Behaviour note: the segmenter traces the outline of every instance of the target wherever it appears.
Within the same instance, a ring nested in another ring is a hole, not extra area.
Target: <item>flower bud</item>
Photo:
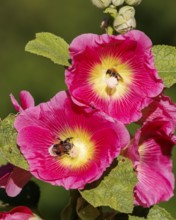
[[[125,0],[125,3],[129,5],[136,6],[134,5],[139,5],[140,4],[142,0]]]
[[[34,214],[33,213],[34,216],[28,219],[31,220],[42,220],[40,217]]]
[[[39,216],[35,215],[28,207],[22,206],[18,206],[9,211],[6,211],[0,212],[0,219],[3,220],[11,219],[12,220],[12,219],[33,220],[42,220]]]
[[[112,4],[115,6],[119,6],[123,4],[124,2],[124,0],[112,0]]]
[[[94,5],[99,8],[103,8],[101,9],[108,7],[110,5],[111,1],[112,0],[91,0]]]
[[[125,6],[121,8],[120,8],[119,12],[117,16],[114,21],[114,24],[113,25],[115,30],[119,33],[124,33],[130,30],[135,28],[136,26],[136,22],[134,17],[135,13],[135,11],[133,7],[129,6]]]

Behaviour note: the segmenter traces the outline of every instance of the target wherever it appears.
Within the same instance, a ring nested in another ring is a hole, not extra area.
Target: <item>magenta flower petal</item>
[[[10,94],[11,101],[13,105],[17,112],[21,112],[21,111],[26,109],[30,107],[33,107],[35,103],[34,104],[34,100],[31,94],[27,91],[24,90],[20,92],[20,98],[21,106],[12,94]]]
[[[21,191],[24,186],[30,180],[32,176],[29,172],[23,169],[16,167],[11,164],[7,163],[9,164],[0,167],[0,186],[1,188],[5,188],[6,192],[8,196],[13,197],[17,196]]]
[[[175,129],[176,125],[176,104],[174,104],[168,96],[160,95],[158,97],[154,98],[150,104],[143,110],[143,115],[139,122],[142,124],[143,123],[145,123],[149,121],[158,120],[166,120],[172,123]]]
[[[14,167],[13,171],[9,177],[6,187],[6,192],[8,196],[13,197],[17,196],[21,191],[23,187],[27,184],[32,177],[31,173],[25,170],[18,167]]]
[[[5,166],[0,167],[0,187],[6,188],[5,189],[8,196],[14,197],[20,193],[24,185],[30,180],[32,176],[30,172],[27,171],[20,168],[16,167],[11,164],[8,164]],[[24,90],[20,92],[20,105],[18,102],[12,94],[10,94],[11,101],[16,111],[21,112],[26,109],[34,106],[34,100],[31,94],[27,91]]]
[[[28,207],[22,206],[18,206],[7,212],[0,212],[0,219],[3,220],[32,220],[33,219],[37,220],[41,220],[41,218],[40,218],[33,213]]]
[[[123,35],[113,36],[105,34],[100,36],[95,34],[83,34],[74,39],[70,46],[70,54],[72,61],[72,66],[67,69],[65,73],[66,77],[66,83],[70,93],[74,100],[81,105],[90,106],[102,110],[107,114],[119,120],[124,123],[129,123],[138,120],[141,116],[141,110],[149,104],[152,97],[159,95],[163,89],[163,84],[161,79],[160,79],[154,66],[154,60],[151,52],[152,44],[149,38],[144,33],[134,30]]]
[[[170,128],[170,123],[166,121],[154,121],[152,122],[148,122],[140,129],[138,131],[128,146],[126,150],[126,156],[132,160],[135,169],[137,173],[138,181],[137,185],[135,187],[134,192],[135,200],[135,204],[140,205],[144,207],[149,207],[162,201],[166,201],[170,199],[173,195],[174,185],[174,176],[172,172],[172,166],[171,153],[174,143],[172,140],[172,135]]]
[[[167,201],[174,195],[173,191],[174,187],[174,178],[173,174],[171,174],[172,169],[172,165],[171,161],[167,160],[169,161],[165,163],[166,167],[165,167],[163,162],[163,167],[161,166],[158,170],[156,169],[152,170],[150,166],[151,165],[143,164],[141,165],[138,171],[138,181],[139,181],[134,190],[135,202],[138,205],[140,205],[144,207],[148,207],[158,203],[162,201]],[[162,174],[162,171],[164,171],[164,174]],[[155,157],[152,158],[155,159]]]
[[[1,188],[5,188],[9,178],[9,176],[13,170],[14,166],[13,165],[8,163],[9,164],[3,165],[0,167],[0,186]]]
[[[73,103],[66,92],[60,92],[47,103],[43,103],[35,107],[27,109],[17,116],[15,123],[15,126],[18,132],[18,139],[17,141],[21,151],[29,164],[31,173],[36,177],[51,184],[63,186],[67,189],[82,189],[86,184],[98,179],[119,153],[122,148],[126,146],[129,140],[129,136],[128,132],[122,123],[116,122],[112,119],[101,113],[93,110],[88,112],[85,112]]]

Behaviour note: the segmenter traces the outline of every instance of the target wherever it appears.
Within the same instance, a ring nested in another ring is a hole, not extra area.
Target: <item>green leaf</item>
[[[151,208],[147,217],[148,220],[162,220],[160,219],[165,220],[174,220],[174,218],[169,214],[171,213],[168,213],[165,209],[158,206],[153,206],[155,207]]]
[[[156,67],[160,76],[164,82],[165,86],[169,88],[170,87],[176,83],[176,47],[164,45],[157,45],[153,47],[153,51],[155,64]]]
[[[133,189],[137,182],[137,179],[136,174],[133,169],[133,166],[130,160],[121,156],[119,156],[117,162],[114,167],[107,171],[100,181],[98,181],[95,183],[89,185],[86,190],[80,191],[80,192],[84,199],[86,199],[89,203],[95,207],[102,206],[108,206],[120,212],[127,213],[128,213],[132,212],[133,208],[134,197],[133,196]],[[96,184],[96,186],[92,186]]]
[[[37,33],[36,35],[36,39],[33,40],[28,42],[25,48],[26,51],[39,55],[43,56],[52,60],[54,63],[65,66],[69,66],[70,65],[69,60],[70,59],[69,54],[69,46],[64,39],[55,35],[51,33],[44,32],[42,33]]]
[[[134,216],[129,216],[129,218],[127,219],[132,220],[146,220],[146,218]],[[155,220],[157,220],[156,218]],[[159,218],[158,220],[160,220]]]
[[[0,122],[0,153],[2,156],[4,158],[9,162],[14,165],[23,168],[21,169],[29,170],[27,161],[25,160],[20,151],[16,143],[17,137],[17,132],[13,125],[14,124],[15,116],[16,115],[10,114],[5,119]]]
[[[1,154],[0,159],[0,166],[7,164],[7,160],[5,160],[2,156]]]
[[[175,220],[165,209],[158,206],[155,206],[151,208],[148,213],[147,218],[145,215],[145,217],[129,216],[129,220]]]

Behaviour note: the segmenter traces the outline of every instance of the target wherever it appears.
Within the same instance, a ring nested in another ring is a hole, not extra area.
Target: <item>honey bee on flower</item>
[[[83,189],[85,185],[99,179],[100,177],[106,169],[119,154],[122,148],[126,146],[130,139],[128,131],[121,122],[117,122],[108,116],[99,111],[93,110],[89,112],[85,112],[73,103],[67,92],[59,92],[49,101],[27,109],[22,111],[17,117],[15,121],[15,127],[18,132],[17,142],[21,151],[28,163],[30,168],[30,172],[36,177],[51,184],[63,186],[67,189]]]
[[[161,93],[164,87],[162,81],[159,77],[156,69],[151,51],[152,45],[151,40],[141,31],[134,30],[126,33],[126,34],[115,36],[105,34],[101,35],[91,34],[84,34],[77,37],[73,40],[70,46],[70,56],[73,64],[65,71],[67,85],[71,95],[78,105],[92,106],[97,109],[100,109],[110,116],[126,124],[136,121],[141,117],[141,110],[150,103],[150,99]]]

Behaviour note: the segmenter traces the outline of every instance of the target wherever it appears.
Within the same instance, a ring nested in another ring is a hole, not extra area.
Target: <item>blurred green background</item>
[[[64,69],[53,63],[49,60],[45,58],[33,55],[24,51],[24,48],[27,42],[35,37],[35,33],[40,32],[51,32],[64,38],[69,43],[78,35],[89,32],[94,33],[103,33],[99,27],[103,14],[101,10],[96,8],[92,5],[90,0],[51,0],[1,0],[0,3],[0,117],[3,118],[10,112],[15,112],[10,102],[9,95],[11,92],[18,98],[19,91],[24,89],[30,91],[36,100],[36,105],[40,102],[46,101],[56,94],[58,91],[66,88],[64,81]],[[145,32],[152,40],[154,44],[159,44],[176,45],[176,0],[144,0],[136,9],[137,28]],[[68,199],[68,193],[59,187],[55,187],[37,180],[37,182],[41,187],[41,197],[39,207],[41,213],[45,220],[59,220],[58,215]],[[176,197],[174,197],[167,203],[160,204],[165,207],[176,219]],[[176,86],[165,92],[171,96],[176,103]],[[174,171],[176,174],[176,162],[174,162]],[[174,157],[176,161],[176,152],[174,152]]]

